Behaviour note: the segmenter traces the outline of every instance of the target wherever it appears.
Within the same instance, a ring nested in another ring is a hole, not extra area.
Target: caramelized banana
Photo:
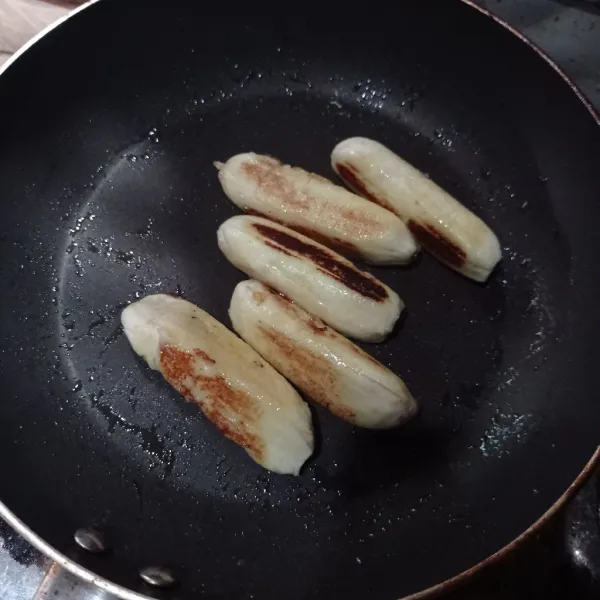
[[[259,217],[238,216],[230,219],[221,225],[218,231],[219,247],[232,264],[253,278],[263,282],[284,294],[343,334],[365,341],[380,341],[391,331],[398,318],[403,305],[397,294],[384,284],[369,274],[358,270],[352,263],[333,251],[305,236],[280,225]]]
[[[333,150],[331,158],[333,168],[351,189],[394,213],[403,220],[422,246],[442,262],[455,270],[476,281],[485,281],[501,258],[501,249],[497,237],[484,222],[422,173],[381,144],[369,139],[356,137],[342,141]]]
[[[355,425],[370,428],[389,428],[403,423],[415,414],[418,406],[401,379],[376,360],[293,302],[257,281],[251,280],[238,284],[232,297],[229,313],[235,331],[265,359],[304,393],[339,417]]]
[[[278,473],[297,474],[313,450],[313,437],[310,410],[290,384],[249,346],[210,315],[183,299],[160,294],[147,297],[126,307],[122,314],[122,323],[127,337],[135,352],[145,359],[151,368],[160,371],[167,381],[189,401],[194,402],[201,410],[227,437],[243,447],[254,460],[265,468]]]
[[[410,261],[417,250],[415,240],[403,222],[388,211],[354,194],[324,178],[299,168],[283,164],[274,158],[253,153],[235,155],[225,163],[215,163],[219,171],[219,179],[227,196],[239,207],[248,213],[261,215],[287,226],[345,254],[360,257],[373,264],[404,264]]]

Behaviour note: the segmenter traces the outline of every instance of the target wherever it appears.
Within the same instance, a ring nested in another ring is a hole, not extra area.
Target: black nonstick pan
[[[600,436],[598,377],[600,322],[600,130],[593,112],[563,75],[512,32],[461,1],[397,3],[394,10],[339,14],[296,10],[285,16],[184,1],[101,0],[54,29],[9,66],[0,79],[0,326],[0,437],[2,514],[25,535],[67,567],[128,599],[143,593],[168,598],[392,599],[442,590],[552,514],[591,468]],[[371,268],[406,301],[407,315],[390,341],[366,348],[402,376],[421,404],[421,414],[407,426],[387,433],[354,429],[315,406],[319,449],[298,478],[267,473],[135,357],[121,331],[121,308],[148,293],[179,293],[227,324],[230,292],[243,277],[219,254],[215,228],[236,211],[219,187],[213,162],[243,151],[267,153],[330,178],[329,153],[338,141],[357,134],[383,141],[488,221],[502,242],[504,258],[485,286],[470,282],[425,255],[409,268]],[[178,585],[164,591],[141,581],[141,569],[149,582],[167,583],[168,569]]]

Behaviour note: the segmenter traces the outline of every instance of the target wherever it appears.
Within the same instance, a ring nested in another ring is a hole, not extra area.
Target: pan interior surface
[[[143,590],[136,575],[140,567],[156,564],[173,568],[181,582],[177,597],[234,598],[396,598],[430,587],[469,568],[510,542],[546,511],[583,468],[598,443],[600,409],[595,397],[599,334],[597,260],[600,184],[600,135],[591,114],[551,67],[511,34],[461,3],[410,3],[392,16],[351,16],[345,26],[328,18],[207,16],[195,2],[179,0],[166,13],[149,3],[131,0],[128,12],[117,1],[105,0],[89,8],[35,45],[0,78],[0,270],[6,289],[0,300],[1,453],[5,458],[0,498],[44,539],[85,566],[126,587]],[[298,478],[264,472],[132,353],[118,320],[123,306],[151,292],[179,293],[230,326],[227,310],[234,285],[243,278],[218,251],[215,229],[237,211],[222,193],[213,163],[245,150],[265,153],[333,179],[328,156],[337,141],[363,135],[383,142],[426,173],[484,219],[501,239],[504,259],[486,285],[473,284],[424,255],[408,268],[366,268],[398,292],[407,305],[406,316],[390,341],[363,347],[402,377],[422,406],[421,414],[406,427],[385,433],[355,429],[314,406],[317,451]],[[101,558],[77,554],[72,538],[75,529],[92,525],[107,533],[113,550]]]

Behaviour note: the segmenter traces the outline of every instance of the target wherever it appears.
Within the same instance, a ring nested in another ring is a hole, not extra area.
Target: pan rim
[[[423,590],[397,600],[423,600],[435,597],[465,583],[484,568],[496,563],[544,526],[580,489],[600,463],[600,444],[581,472],[557,500],[532,524],[516,538],[486,558],[454,576]],[[29,528],[7,505],[0,501],[0,517],[35,548],[58,565],[79,578],[122,600],[153,600],[150,596],[132,590],[96,574],[60,552]],[[485,8],[476,4],[474,0],[460,0],[466,5],[478,11],[503,27],[532,49],[558,74],[574,93],[588,111],[599,127],[600,115],[585,95],[566,72],[536,44],[508,23]],[[39,32],[11,56],[0,68],[0,76],[4,74],[14,63],[40,40],[76,15],[101,0],[88,0]]]
[[[550,520],[579,490],[587,480],[600,462],[600,445],[582,471],[567,489],[544,514],[519,536],[490,556],[466,570],[429,588],[397,600],[422,600],[435,597],[466,582],[483,569],[497,562],[516,548]],[[112,582],[82,566],[74,560],[61,553],[39,536],[22,521],[0,500],[0,517],[27,541],[39,551],[58,565],[87,583],[90,583],[122,600],[153,600],[148,596],[134,591]]]

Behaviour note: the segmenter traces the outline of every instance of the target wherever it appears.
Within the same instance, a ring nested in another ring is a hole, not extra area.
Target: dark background
[[[501,600],[510,599],[525,600],[600,599],[600,477],[596,473],[571,504],[556,517],[539,535],[535,535],[504,560],[478,574],[469,584],[444,597],[450,600]],[[476,4],[486,8],[509,23],[543,49],[576,83],[600,112],[600,2],[592,0],[476,0]]]

